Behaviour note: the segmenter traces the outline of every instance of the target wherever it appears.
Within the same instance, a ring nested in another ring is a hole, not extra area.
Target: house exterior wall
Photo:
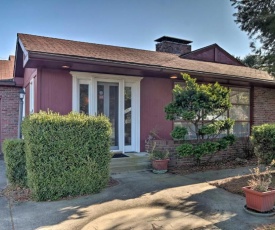
[[[259,87],[255,87],[254,90],[253,105],[252,103],[253,109],[253,125],[260,125],[266,123],[271,123],[275,122],[275,89],[265,88]]]
[[[0,86],[0,139],[0,152],[1,152],[3,140],[13,138],[17,138],[18,133],[18,129],[19,107],[19,88],[16,87]]]
[[[144,78],[141,82],[141,103],[140,114],[141,128],[140,143],[141,151],[145,151],[145,142],[151,130],[156,129],[161,137],[165,139],[171,139],[170,134],[172,127],[172,122],[165,119],[164,106],[171,102],[172,98],[172,94],[173,82],[169,79]],[[40,85],[40,89],[36,93],[40,93],[40,106],[38,111],[42,110],[46,111],[48,109],[62,114],[66,114],[72,111],[72,75],[67,71],[47,69],[42,69],[38,76],[38,85]],[[29,101],[28,96],[26,94],[26,100]],[[37,99],[39,95],[35,95],[35,99]],[[28,106],[26,102],[26,109]]]
[[[172,146],[172,142],[170,134],[173,128],[173,122],[165,120],[165,115],[164,108],[168,103],[172,101],[172,91],[174,84],[172,80],[160,78],[147,77],[142,79],[141,83],[140,94],[141,95],[140,102],[141,106],[140,111],[140,120],[141,124],[140,129],[140,150],[145,152],[145,143],[151,130],[155,130],[162,139],[171,141],[167,145]],[[45,111],[49,109],[62,114],[66,114],[72,111],[72,77],[69,71],[64,70],[44,69],[39,70],[29,70],[25,72],[30,81],[31,77],[32,76],[36,78],[35,83],[36,88],[35,93],[35,111],[43,110]],[[252,120],[254,125],[259,125],[265,123],[275,122],[275,89],[256,87],[254,89],[252,104],[253,112],[253,116]],[[26,115],[28,115],[29,107],[29,87],[28,82],[25,82],[26,96],[25,94]],[[230,151],[225,152],[229,153]]]
[[[35,68],[25,68],[24,71],[24,82],[23,87],[25,88],[29,83],[31,79],[32,78],[37,75],[37,69]]]
[[[38,89],[35,93],[35,98],[39,100],[37,103],[38,106],[37,111],[42,110],[46,111],[49,109],[55,112],[59,112],[61,114],[67,114],[72,111],[72,77],[69,71],[61,70],[46,69],[42,69],[39,75],[38,74],[38,79],[37,83]]]
[[[25,114],[29,116],[30,100],[30,88],[29,84],[31,79],[34,79],[34,112],[39,112],[40,110],[47,111],[48,109],[61,114],[66,114],[72,111],[72,77],[69,72],[64,70],[44,69],[30,69],[27,71],[25,71],[25,78],[28,79],[24,81],[25,93],[26,91],[25,100]]]
[[[140,140],[141,144],[140,147],[141,151],[145,151],[145,141],[148,137],[149,133],[153,130],[157,130],[159,136],[164,139],[171,139],[170,134],[173,126],[171,121],[167,121],[165,118],[164,106],[168,104],[172,99],[172,95],[173,83],[171,79],[151,78],[144,78],[141,82],[141,110],[140,118],[141,124],[140,135],[141,133]]]
[[[258,87],[252,87],[251,91],[252,99],[251,103],[252,109],[252,114],[251,112],[252,120],[252,126],[257,125],[261,125],[265,123],[275,123],[275,89],[270,88]],[[149,151],[155,141],[156,143],[156,150],[168,150],[170,154],[170,160],[169,165],[170,167],[187,166],[193,165],[196,163],[193,157],[179,157],[176,153],[176,149],[180,144],[180,142],[171,140],[169,138],[166,140],[152,140],[148,141],[145,145],[145,150]],[[244,150],[247,146],[247,140],[244,136],[244,138],[238,138],[236,142],[231,146],[228,147],[228,149],[218,152],[213,155],[207,155],[202,158],[201,163],[208,161],[212,162],[217,161],[222,161],[228,159],[234,159],[237,157],[241,157],[245,156]],[[167,128],[168,133],[172,132]]]

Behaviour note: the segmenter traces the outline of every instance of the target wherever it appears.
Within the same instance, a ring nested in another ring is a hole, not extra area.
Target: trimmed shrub
[[[111,125],[108,119],[104,116],[100,116],[94,117],[76,113],[72,113],[63,116],[56,113],[48,112],[41,112],[36,114],[32,114],[23,121],[22,130],[25,140],[26,148],[26,161],[28,177],[28,184],[32,192],[34,199],[39,201],[46,200],[55,200],[62,197],[89,194],[98,192],[107,185],[109,179],[110,145]]]
[[[230,98],[230,90],[216,82],[215,84],[198,84],[194,78],[192,78],[187,74],[182,74],[183,79],[185,82],[185,86],[175,85],[173,92],[173,100],[165,107],[166,119],[169,120],[176,120],[180,119],[186,122],[184,127],[175,127],[171,134],[172,137],[177,140],[186,140],[185,136],[190,132],[196,137],[191,143],[183,143],[183,146],[177,147],[177,151],[180,156],[194,156],[198,164],[200,164],[201,158],[207,154],[213,154],[222,149],[226,149],[230,145],[232,145],[235,140],[233,136],[228,133],[235,123],[231,118],[225,118],[224,115],[231,107]],[[221,140],[218,138],[220,134],[227,135]],[[193,127],[189,127],[190,123]]]
[[[254,126],[252,130],[252,143],[254,144],[254,148],[255,154],[261,161],[261,162],[266,164],[270,164],[275,157],[275,124],[265,124],[258,126]]]
[[[26,158],[24,148],[24,141],[20,139],[6,139],[3,143],[4,161],[5,159],[7,177],[10,183],[15,186],[20,185],[18,186],[23,186],[23,187],[27,185]]]

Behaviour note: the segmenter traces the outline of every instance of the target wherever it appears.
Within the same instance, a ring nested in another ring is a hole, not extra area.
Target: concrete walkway
[[[103,190],[100,194],[96,194],[79,198],[54,202],[35,202],[13,203],[10,208],[9,203],[4,197],[0,197],[0,229],[7,230],[13,229],[17,230],[46,229],[57,230],[84,229],[88,230],[93,229],[101,230],[110,229],[209,229],[230,229],[234,230],[251,229],[262,224],[275,223],[275,217],[260,217],[252,216],[243,211],[243,207],[245,203],[245,199],[241,196],[232,194],[210,185],[206,182],[228,177],[245,174],[249,173],[248,168],[241,168],[229,170],[211,171],[181,176],[168,174],[160,175],[156,175],[148,171],[141,171],[120,173],[111,175],[120,182],[119,185]],[[0,160],[0,185],[2,189],[7,182],[4,176],[4,162]]]

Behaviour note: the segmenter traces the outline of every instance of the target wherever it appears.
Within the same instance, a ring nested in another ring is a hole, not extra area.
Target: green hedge
[[[19,139],[6,139],[3,143],[4,161],[5,159],[7,177],[10,183],[15,186],[18,185],[23,187],[27,185],[26,161],[24,147],[24,141]]]
[[[254,149],[256,156],[260,159],[262,163],[269,164],[270,164],[273,159],[275,159],[275,124],[266,124],[258,126],[254,126],[252,130],[252,142],[254,145]]]
[[[36,114],[32,114],[23,121],[22,130],[25,139],[26,149],[26,161],[28,177],[28,184],[32,192],[34,199],[39,201],[46,200],[55,200],[62,197],[86,194],[98,192],[105,187],[109,179],[110,145],[111,125],[107,118],[103,116],[94,117],[82,114],[72,113],[63,116],[56,113],[48,112],[41,112]]]

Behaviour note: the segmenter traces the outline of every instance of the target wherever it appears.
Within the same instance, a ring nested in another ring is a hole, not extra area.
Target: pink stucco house
[[[171,140],[170,133],[174,125],[182,125],[185,121],[177,121],[173,122],[165,120],[164,106],[172,100],[172,89],[175,84],[182,81],[180,77],[181,72],[187,73],[196,78],[200,82],[218,82],[232,89],[231,99],[234,107],[226,115],[233,117],[236,121],[233,131],[237,136],[248,136],[252,125],[256,125],[275,121],[275,80],[265,72],[246,67],[231,55],[216,44],[211,45],[197,50],[192,50],[191,41],[164,36],[156,40],[156,51],[151,51],[75,41],[24,34],[18,34],[15,59],[14,78],[16,85],[24,88],[26,93],[25,100],[25,115],[48,109],[64,114],[74,111],[81,112],[92,115],[102,113],[109,117],[113,127],[112,144],[112,150],[122,152],[139,152],[145,150],[145,142],[151,129],[158,129],[158,133],[161,138]],[[240,98],[235,95],[242,95]]]

